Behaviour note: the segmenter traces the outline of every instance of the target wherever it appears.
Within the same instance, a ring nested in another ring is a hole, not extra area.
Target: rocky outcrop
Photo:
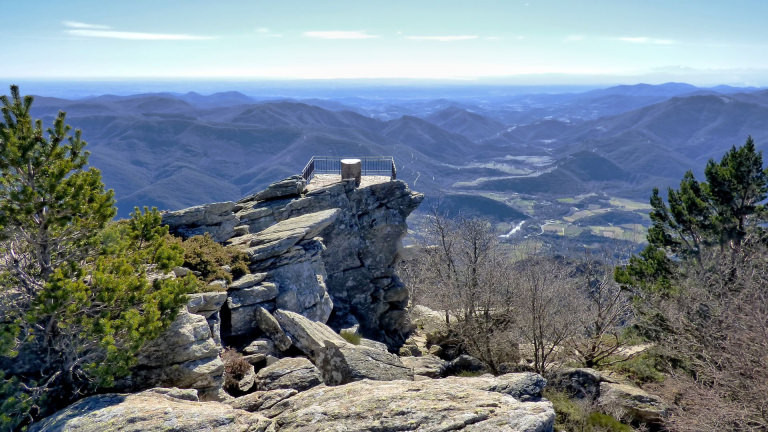
[[[394,267],[401,241],[407,230],[405,219],[420,203],[423,195],[411,192],[402,181],[391,181],[358,188],[351,182],[339,183],[309,191],[300,177],[293,177],[271,185],[265,190],[234,203],[217,203],[163,214],[163,223],[169,224],[172,232],[185,236],[209,232],[218,240],[238,247],[249,253],[251,271],[264,275],[259,282],[237,280],[233,282],[229,299],[222,313],[222,333],[226,338],[255,337],[261,331],[253,316],[257,306],[271,312],[277,308],[299,313],[315,321],[327,322],[337,330],[358,324],[362,335],[394,345],[402,343],[402,334],[410,329],[405,308],[408,302],[408,291],[394,274]],[[277,290],[276,296],[266,286],[270,282]]]
[[[263,391],[281,389],[293,389],[299,391],[303,391],[318,385],[322,384],[322,379],[319,371],[307,358],[284,358],[260,370],[256,376],[256,388]]]
[[[196,402],[195,390],[155,389],[132,395],[110,394],[87,397],[32,427],[32,431],[75,431],[84,432],[110,430],[133,431],[157,430],[192,431],[287,431],[320,432],[341,430],[367,432],[394,431],[469,431],[552,432],[555,414],[551,403],[540,399],[540,394],[531,394],[537,388],[528,384],[542,380],[525,374],[510,374],[499,377],[457,378],[417,381],[380,381],[364,380],[334,387],[316,386],[301,392],[294,389],[259,391],[221,403],[215,402]],[[531,401],[524,402],[511,395],[527,395]]]
[[[663,418],[667,416],[668,408],[661,398],[655,395],[650,394],[641,389],[630,385],[617,383],[603,382],[600,385],[600,395],[597,402],[602,409],[618,418],[626,421],[642,423],[659,423]]]
[[[185,237],[189,237],[209,233],[215,241],[221,242],[227,240],[232,234],[236,225],[238,225],[238,219],[232,214],[236,204],[232,202],[221,202],[202,205],[189,208],[175,212],[163,214],[163,223],[168,225],[171,229],[171,233]]]
[[[173,391],[159,391],[155,389],[135,394],[108,394],[92,396],[81,400],[32,426],[31,431],[40,432],[46,431],[97,432],[116,430],[127,432],[136,432],[170,430],[178,432],[209,431],[238,432],[264,432],[273,422],[260,415],[233,408],[228,405],[215,402],[198,402],[195,393]]]
[[[316,387],[279,402],[269,409],[259,412],[275,421],[275,431],[301,430],[305,432],[338,430],[361,431],[409,430],[416,431],[476,431],[552,432],[555,414],[549,401],[521,402],[505,394],[479,389],[471,383],[473,377],[452,380],[396,381],[383,382],[366,380],[335,387]]]
[[[138,355],[138,362],[129,376],[116,383],[117,388],[126,390],[141,389],[157,386],[170,386],[200,390],[200,397],[205,400],[220,400],[223,381],[224,364],[219,356],[221,345],[217,341],[211,326],[205,315],[213,316],[218,313],[209,313],[215,304],[223,304],[221,293],[206,293],[193,296],[188,305],[186,310],[182,309],[176,319],[160,337],[144,346]],[[197,311],[203,315],[187,311]]]
[[[383,380],[413,380],[413,371],[402,364],[397,356],[381,349],[351,344],[327,326],[319,322],[312,321],[298,314],[288,311],[277,310],[274,314],[283,329],[291,339],[296,347],[306,354],[320,371],[324,382],[329,385],[338,385],[362,379]]]

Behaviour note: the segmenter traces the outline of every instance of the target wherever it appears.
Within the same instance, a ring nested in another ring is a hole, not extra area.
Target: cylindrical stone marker
[[[341,159],[341,176],[342,180],[348,180],[355,179],[355,185],[359,186],[361,182],[361,169],[362,167],[360,159]]]

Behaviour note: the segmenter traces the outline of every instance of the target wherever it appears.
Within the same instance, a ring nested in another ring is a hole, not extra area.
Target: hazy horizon
[[[473,2],[446,0],[363,2],[349,0],[321,1],[289,0],[277,3],[239,0],[218,4],[196,0],[168,0],[145,7],[136,3],[75,0],[66,2],[12,2],[3,9],[6,22],[2,30],[8,60],[0,68],[2,80],[259,80],[364,79],[449,80],[507,85],[585,85],[596,86],[677,81],[702,86],[724,84],[742,86],[768,86],[768,60],[763,54],[768,43],[768,33],[762,23],[768,4],[755,0],[741,0],[719,3],[685,0],[676,2],[591,0],[576,3],[559,0],[480,0]]]

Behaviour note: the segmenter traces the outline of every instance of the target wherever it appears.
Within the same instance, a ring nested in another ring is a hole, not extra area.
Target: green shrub
[[[231,282],[233,278],[237,278],[248,273],[248,259],[246,253],[231,247],[225,247],[214,241],[210,234],[207,233],[201,236],[195,236],[183,241],[177,239],[175,240],[184,251],[184,260],[183,265],[193,271],[200,273],[200,278],[206,282],[221,279]],[[230,266],[231,273],[226,271],[222,266]]]
[[[597,412],[591,412],[587,419],[587,424],[595,431],[618,432],[632,432],[633,428],[628,425],[621,422],[615,418],[609,415]]]
[[[638,385],[654,382],[662,382],[665,377],[663,370],[663,360],[655,348],[651,348],[634,357],[611,365],[610,364],[609,369],[625,375]]]
[[[595,411],[594,407],[590,402],[585,400],[571,399],[567,393],[551,389],[544,389],[543,396],[552,402],[556,414],[556,418],[554,428],[555,432],[569,432],[573,431],[592,432],[633,432],[632,428],[609,415]]]
[[[340,334],[342,338],[343,338],[348,342],[354,345],[359,345],[361,341],[362,337],[357,333],[355,332],[342,330]]]
[[[469,378],[470,377],[477,377],[483,375],[488,372],[482,371],[476,371],[462,370],[457,373],[456,376],[461,377]]]

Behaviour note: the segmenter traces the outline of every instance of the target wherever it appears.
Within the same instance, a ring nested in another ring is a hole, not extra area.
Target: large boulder
[[[555,415],[552,405],[549,401],[522,402],[508,395],[480,389],[470,383],[473,377],[453,380],[395,381],[384,382],[367,380],[331,387],[316,387],[279,402],[269,409],[259,412],[274,420],[278,430],[291,430],[307,432],[321,432],[334,430],[357,431],[435,431],[552,432]]]
[[[168,225],[171,233],[186,238],[207,233],[211,234],[212,238],[218,242],[223,242],[235,235],[235,226],[239,224],[239,219],[232,213],[236,205],[233,201],[207,204],[171,212],[163,212],[162,217],[162,224]]]
[[[413,380],[413,370],[403,364],[397,356],[386,351],[362,346],[356,346],[349,343],[337,344],[331,341],[326,341],[323,349],[319,352],[314,362],[322,374],[324,382],[329,385],[338,385],[360,380],[367,379],[382,381],[403,380]]]
[[[444,375],[446,367],[446,362],[443,360],[435,356],[427,354],[427,355],[416,357],[411,356],[401,357],[400,360],[405,366],[412,369],[414,376],[421,376],[431,378],[438,378]]]
[[[313,321],[295,312],[277,309],[273,314],[283,330],[291,339],[296,347],[306,354],[313,362],[324,348],[327,341],[337,344],[343,344],[348,343],[342,337],[328,326],[316,321]]]
[[[107,394],[92,396],[81,400],[32,426],[31,432],[51,432],[58,431],[81,432],[100,432],[110,430],[126,432],[136,432],[170,430],[177,432],[213,431],[234,432],[264,432],[273,422],[260,415],[237,409],[225,404],[214,402],[198,402],[190,397],[188,393],[173,391],[151,390],[135,394]]]
[[[255,412],[261,410],[266,410],[273,407],[276,404],[297,394],[299,392],[294,389],[275,389],[277,390],[257,391],[226,401],[231,406],[235,408],[251,412]]]
[[[258,371],[256,378],[256,389],[263,391],[281,389],[293,389],[299,391],[303,391],[323,383],[322,379],[318,370],[307,358],[284,358]]]
[[[310,358],[320,371],[326,384],[337,385],[363,379],[384,380],[408,380],[413,379],[413,373],[411,369],[403,365],[397,356],[384,350],[362,346],[352,345],[329,327],[319,322],[312,321],[294,312],[277,310],[274,314],[283,329],[293,341],[295,346],[301,350]]]
[[[206,399],[218,399],[223,380],[224,365],[219,356],[221,347],[214,339],[208,322],[204,316],[190,313],[183,308],[176,319],[161,336],[145,345],[139,353],[137,365],[133,368],[130,375],[117,383],[117,388],[135,390],[157,387],[169,387],[192,388],[200,390],[201,396]]]
[[[547,383],[543,377],[535,373],[529,372],[522,373],[512,373],[496,376],[489,374],[468,379],[460,377],[449,377],[444,380],[448,382],[453,382],[460,386],[470,386],[477,389],[505,394],[522,401],[535,401],[541,399],[543,390]]]
[[[257,307],[254,313],[254,319],[256,324],[263,333],[273,342],[276,349],[280,351],[286,351],[292,344],[292,342],[288,336],[284,333],[277,320],[272,315],[272,314],[262,307]]]
[[[265,190],[249,196],[241,200],[241,202],[254,201],[262,201],[288,197],[293,197],[298,196],[304,192],[306,188],[306,182],[300,174],[269,185]]]
[[[603,382],[600,385],[600,395],[597,402],[600,407],[607,412],[625,421],[644,423],[659,423],[668,413],[668,408],[661,398],[655,395],[650,394],[639,388],[626,384]]]
[[[549,386],[566,392],[570,397],[592,401],[596,400],[600,393],[600,383],[606,381],[598,371],[590,368],[566,368],[555,372],[549,381]]]

